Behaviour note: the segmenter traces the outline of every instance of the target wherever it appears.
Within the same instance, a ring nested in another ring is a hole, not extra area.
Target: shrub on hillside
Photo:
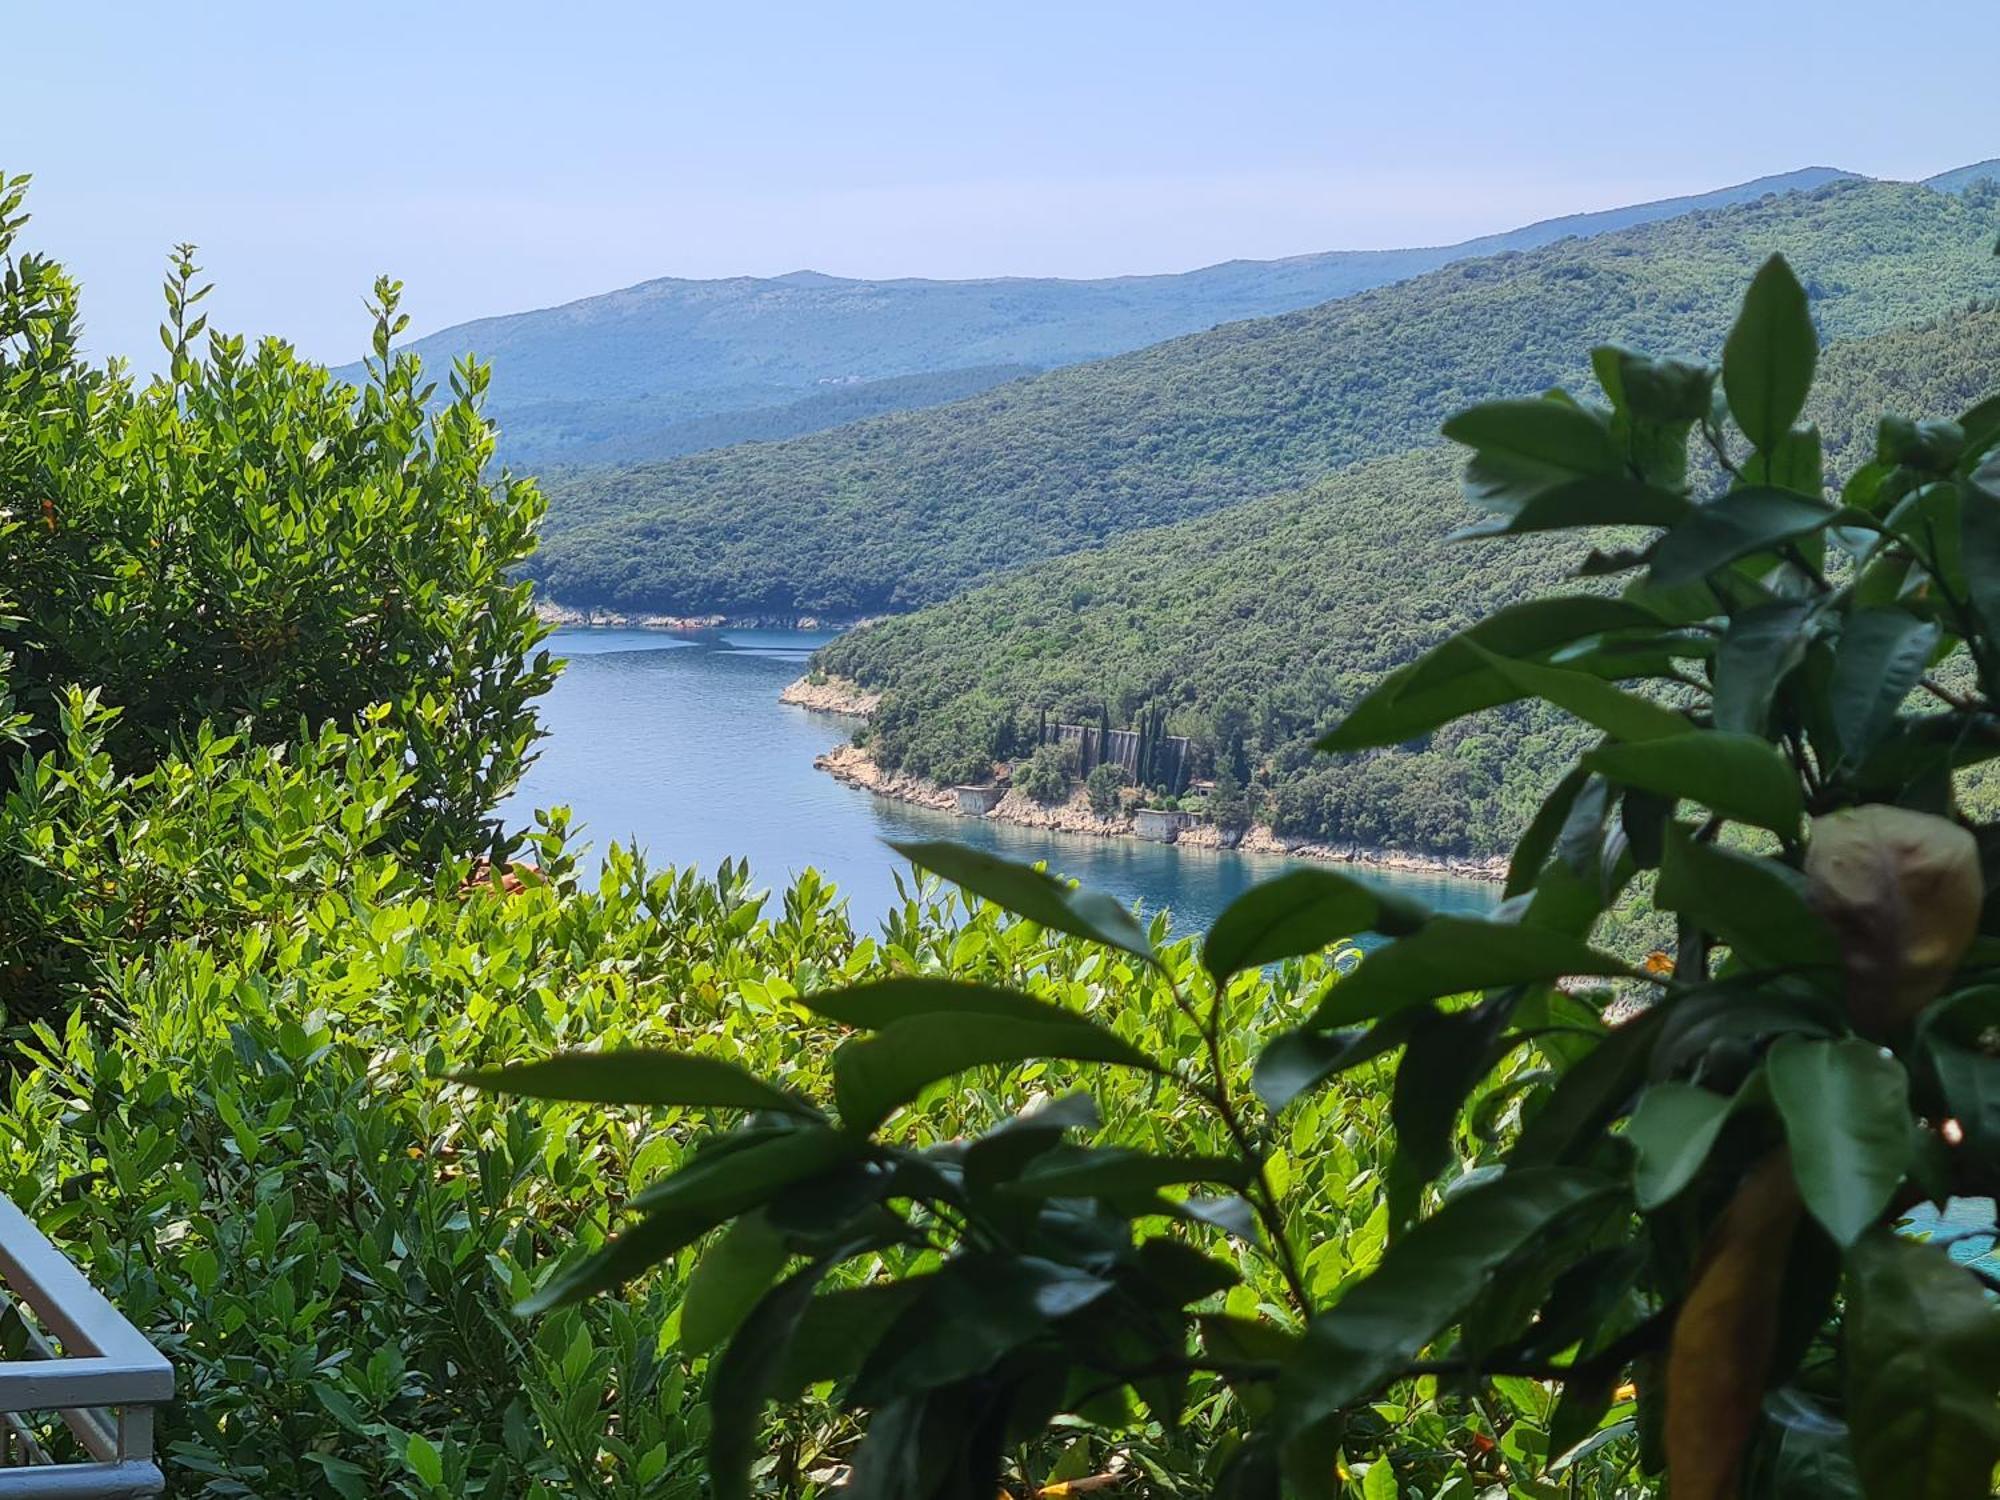
[[[532,550],[544,503],[531,481],[485,477],[495,435],[480,413],[489,372],[469,362],[451,372],[450,399],[437,403],[414,356],[391,354],[390,340],[405,327],[396,282],[377,282],[370,381],[357,391],[272,338],[257,345],[207,328],[192,252],[183,247],[167,285],[167,369],[143,386],[121,368],[92,366],[78,353],[78,288],[52,260],[13,251],[26,179],[0,180],[0,582],[11,608],[12,691],[33,735],[54,732],[67,688],[81,686],[118,713],[105,744],[119,770],[143,771],[204,721],[268,745],[386,704],[386,724],[403,736],[414,784],[397,824],[380,832],[423,858],[473,851],[494,840],[491,809],[519,778],[538,733],[533,704],[552,678],[528,586],[512,576]]]
[[[436,403],[416,361],[389,348],[404,323],[394,282],[378,283],[370,381],[357,391],[270,339],[257,346],[207,328],[191,252],[178,252],[167,288],[166,371],[142,386],[119,366],[94,367],[78,352],[78,288],[55,261],[15,250],[26,179],[0,177],[0,709],[0,736],[30,753],[7,761],[0,827],[0,1014],[49,1017],[92,990],[110,945],[122,956],[189,926],[218,932],[271,910],[271,882],[302,891],[331,883],[359,852],[383,849],[428,867],[447,857],[507,849],[492,810],[518,781],[540,733],[533,706],[554,675],[527,587],[511,575],[532,548],[543,504],[531,482],[485,476],[495,434],[479,414],[488,372],[468,362],[453,373],[451,399]],[[349,755],[353,736],[394,748],[393,795],[362,794],[337,822],[327,807],[274,804],[289,756]],[[71,860],[102,872],[86,890]]]
[[[1118,815],[1122,805],[1121,793],[1128,780],[1123,768],[1111,762],[1102,762],[1091,770],[1085,780],[1085,788],[1089,806],[1094,814],[1102,819]]]
[[[1215,784],[1206,799],[1206,810],[1217,826],[1225,830],[1234,831],[1247,828],[1251,820],[1251,810],[1246,790],[1230,766],[1224,765],[1217,773]]]
[[[1052,743],[1039,746],[1025,759],[1015,762],[1012,769],[1012,787],[1046,806],[1060,804],[1069,798],[1076,763],[1075,752],[1068,746]]]

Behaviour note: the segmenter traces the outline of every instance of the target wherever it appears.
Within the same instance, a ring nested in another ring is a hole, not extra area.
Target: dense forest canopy
[[[1782,250],[1798,263],[1824,336],[1840,340],[1882,332],[1992,294],[1993,185],[1980,180],[1959,197],[1914,185],[1846,181],[1521,253],[1474,260],[1298,313],[1229,325],[1095,364],[1072,367],[928,411],[897,414],[785,443],[750,445],[648,466],[567,474],[551,486],[551,530],[532,573],[561,602],[680,612],[861,614],[931,603],[1015,566],[1311,482],[1349,464],[1432,441],[1443,418],[1466,401],[1523,393],[1586,376],[1588,346],[1606,340],[1691,355],[1717,348],[1742,281],[1765,255]]]
[[[1101,549],[1030,567],[935,607],[861,628],[821,651],[819,666],[885,694],[865,739],[880,762],[953,781],[994,758],[1045,707],[1058,716],[1094,723],[1101,705],[1120,723],[1147,703],[1168,707],[1172,729],[1195,736],[1208,758],[1241,741],[1251,754],[1262,813],[1285,834],[1439,853],[1492,854],[1511,842],[1582,731],[1540,708],[1451,724],[1420,745],[1335,761],[1312,753],[1312,741],[1382,675],[1480,617],[1551,587],[1577,564],[1576,545],[1451,540],[1474,514],[1459,497],[1452,457],[1438,448],[1360,464],[1314,486],[1118,540]],[[1872,455],[1877,415],[1887,410],[1919,418],[1960,411],[2000,381],[2000,313],[1991,306],[1830,348],[1811,406],[1836,472]]]

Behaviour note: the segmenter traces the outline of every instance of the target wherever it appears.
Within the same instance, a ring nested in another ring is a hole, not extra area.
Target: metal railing
[[[167,1360],[108,1302],[6,1197],[0,1197],[0,1312],[13,1332],[14,1357],[0,1358],[0,1500],[118,1500],[162,1494],[165,1482],[153,1458],[153,1408],[171,1399],[174,1379]],[[80,1458],[67,1462],[52,1454],[29,1419],[52,1412],[73,1435]]]

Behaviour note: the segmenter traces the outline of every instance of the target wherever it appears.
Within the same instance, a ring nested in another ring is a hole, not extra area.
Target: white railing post
[[[172,1398],[174,1377],[167,1361],[8,1199],[0,1196],[0,1288],[35,1320],[23,1320],[28,1357],[0,1361],[0,1500],[121,1500],[162,1494],[165,1483],[152,1455],[153,1409]],[[75,1463],[55,1462],[23,1418],[24,1413],[57,1413],[89,1458]]]

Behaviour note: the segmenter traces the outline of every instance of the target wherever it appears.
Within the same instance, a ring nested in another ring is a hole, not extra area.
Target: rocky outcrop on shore
[[[781,702],[814,711],[860,718],[867,718],[879,704],[882,695],[845,679],[826,676],[818,679],[803,677],[789,684],[779,695]]]
[[[1244,852],[1269,854],[1334,863],[1349,863],[1416,873],[1445,874],[1462,878],[1496,881],[1505,879],[1509,862],[1505,857],[1431,856],[1354,844],[1316,842],[1285,837],[1260,824],[1245,831],[1235,847]],[[1214,829],[1183,832],[1178,843],[1198,842],[1195,835]]]
[[[949,789],[907,773],[884,771],[863,748],[850,744],[843,744],[817,757],[814,765],[844,783],[880,795],[938,811],[956,812],[956,797]]]
[[[1083,790],[1078,786],[1065,803],[1052,805],[1040,803],[1022,791],[1010,789],[987,816],[1012,824],[1051,831],[1103,837],[1131,836],[1135,823],[1129,813],[1121,812],[1105,818],[1093,811]]]
[[[1204,823],[1179,832],[1176,846],[1218,849],[1235,848],[1244,852],[1482,880],[1499,880],[1507,873],[1505,859],[1439,858],[1349,844],[1316,842],[1282,837],[1266,826],[1254,826],[1238,835]],[[883,771],[863,747],[846,744],[816,758],[815,765],[848,785],[936,811],[959,813],[958,799],[951,789],[908,773]],[[1056,832],[1105,837],[1134,837],[1134,818],[1126,811],[1107,818],[1093,813],[1080,787],[1066,803],[1049,807],[1011,788],[985,816],[1016,825]]]

